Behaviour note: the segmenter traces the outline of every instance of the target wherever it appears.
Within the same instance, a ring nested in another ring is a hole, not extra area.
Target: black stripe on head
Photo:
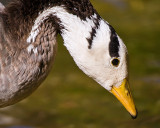
[[[111,33],[110,38],[111,42],[110,40],[109,47],[109,53],[111,57],[119,57],[119,43],[117,35],[115,30],[112,26],[108,24],[111,32],[109,33]]]
[[[87,40],[89,44],[88,49],[91,49],[92,47],[93,42],[95,35],[96,37],[96,33],[97,31],[96,30],[98,29],[100,24],[99,25],[100,17],[101,16],[97,15],[97,19],[94,19],[95,26],[93,27],[91,32],[90,33],[90,38],[87,38]]]

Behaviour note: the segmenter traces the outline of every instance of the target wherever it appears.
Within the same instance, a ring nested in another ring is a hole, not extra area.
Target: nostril
[[[125,90],[126,95],[128,96],[129,94],[127,90]]]

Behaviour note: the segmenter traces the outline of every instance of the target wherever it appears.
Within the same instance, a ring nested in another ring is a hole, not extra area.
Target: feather
[[[4,8],[5,9],[4,5],[0,2],[0,12],[3,12]]]

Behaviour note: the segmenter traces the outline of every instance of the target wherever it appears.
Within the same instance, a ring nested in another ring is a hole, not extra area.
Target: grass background
[[[6,108],[0,109],[0,127],[5,128],[9,126],[13,126],[22,125],[31,126],[35,128],[129,128],[156,128],[160,127],[160,15],[159,0],[91,0],[94,6],[101,16],[113,26],[124,41],[128,48],[130,59],[130,84],[132,89],[132,93],[139,113],[137,120],[132,120],[129,114],[115,98],[103,88],[79,70],[63,44],[61,37],[58,37],[58,52],[52,71],[45,81],[39,88],[39,89],[26,99],[21,102]],[[8,1],[1,0],[3,3]]]

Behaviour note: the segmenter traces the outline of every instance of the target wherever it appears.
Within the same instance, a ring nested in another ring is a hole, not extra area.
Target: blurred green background
[[[52,71],[45,81],[36,92],[33,93],[30,97],[15,105],[6,108],[0,109],[0,128],[5,128],[8,126],[13,126],[22,125],[31,126],[35,128],[129,128],[160,128],[160,0],[91,0],[94,6],[101,16],[109,22],[115,28],[117,32],[124,41],[128,48],[130,59],[130,83],[135,103],[139,112],[138,118],[133,121],[128,113],[116,98],[95,82],[80,71],[64,46],[62,39],[58,37],[59,46],[57,56]],[[8,1],[6,0],[1,0],[2,4]]]

